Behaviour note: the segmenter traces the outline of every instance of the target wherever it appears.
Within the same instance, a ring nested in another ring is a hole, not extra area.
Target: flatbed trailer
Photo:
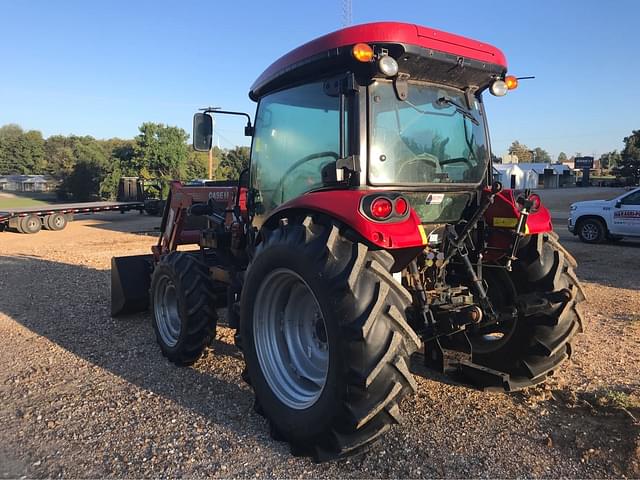
[[[142,213],[145,208],[145,203],[141,201],[126,202],[116,201],[99,201],[97,202],[56,204],[32,207],[14,208],[0,211],[0,231],[10,228],[18,232],[31,234],[36,233],[43,228],[56,231],[64,229],[69,221],[77,214],[86,214],[110,211],[119,211],[123,213],[133,210],[137,210]]]

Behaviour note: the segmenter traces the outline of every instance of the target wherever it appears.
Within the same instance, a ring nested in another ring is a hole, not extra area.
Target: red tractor
[[[161,237],[149,256],[114,258],[112,272],[113,314],[142,310],[150,304],[155,332],[163,354],[178,366],[194,364],[215,336],[218,309],[226,307],[226,325],[236,330],[236,342],[247,362],[244,377],[254,390],[257,410],[269,420],[274,437],[289,442],[295,453],[326,459],[360,451],[400,420],[399,401],[417,388],[409,366],[412,354],[434,368],[480,388],[512,391],[546,380],[571,354],[571,338],[584,327],[577,305],[585,298],[574,272],[575,262],[553,233],[550,215],[535,193],[507,190],[492,180],[491,152],[482,95],[487,91],[500,97],[517,85],[517,79],[506,75],[506,60],[498,48],[463,37],[410,24],[376,23],[345,28],[303,45],[272,64],[253,85],[248,96],[258,103],[254,126],[247,114],[209,109],[194,116],[194,148],[205,151],[212,146],[212,115],[237,114],[248,117],[245,133],[252,137],[250,167],[233,183],[186,187],[174,182],[164,212]],[[178,246],[191,244],[196,248],[178,251]]]

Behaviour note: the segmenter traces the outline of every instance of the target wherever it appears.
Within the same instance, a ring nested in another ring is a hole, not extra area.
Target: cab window
[[[323,81],[296,87],[274,93],[264,97],[260,101],[257,113],[251,159],[251,185],[254,190],[256,214],[264,215],[281,204],[304,193],[322,186],[322,169],[339,158],[340,126],[339,117],[340,101],[338,96],[328,94],[325,90]]]

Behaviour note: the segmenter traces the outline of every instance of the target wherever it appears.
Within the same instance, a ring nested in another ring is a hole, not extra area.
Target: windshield
[[[407,101],[398,100],[391,82],[377,81],[370,86],[370,109],[372,121],[369,172],[369,181],[376,185],[401,184],[417,185],[440,183],[479,183],[484,177],[489,156],[483,122],[478,103],[474,98],[472,108],[468,111],[464,92],[439,86],[409,83]]]

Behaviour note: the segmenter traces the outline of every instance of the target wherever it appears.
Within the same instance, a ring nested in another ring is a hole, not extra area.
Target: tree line
[[[124,176],[132,176],[150,180],[158,180],[166,193],[169,180],[175,179],[185,181],[208,177],[208,154],[195,151],[188,142],[189,136],[183,129],[158,123],[146,122],[139,127],[139,134],[133,139],[114,138],[103,140],[89,136],[63,135],[53,135],[44,139],[41,132],[34,130],[24,131],[19,125],[11,124],[0,127],[0,175],[17,174],[36,174],[49,175],[59,181],[58,194],[60,198],[74,200],[115,199],[120,178]],[[240,171],[248,165],[249,147],[241,147],[225,150],[214,147],[213,153],[215,166],[214,179],[237,179]]]
[[[640,130],[634,130],[630,135],[623,138],[624,147],[621,151],[615,150],[602,154],[599,158],[601,168],[621,177],[633,178],[635,183],[640,182]],[[519,162],[526,163],[530,162],[537,163],[550,163],[552,160],[548,152],[539,147],[532,149],[516,140],[511,145],[508,150],[508,154],[517,156]],[[557,158],[557,163],[563,163],[570,160],[566,153],[561,151]],[[580,153],[576,153],[576,157],[582,156]]]

